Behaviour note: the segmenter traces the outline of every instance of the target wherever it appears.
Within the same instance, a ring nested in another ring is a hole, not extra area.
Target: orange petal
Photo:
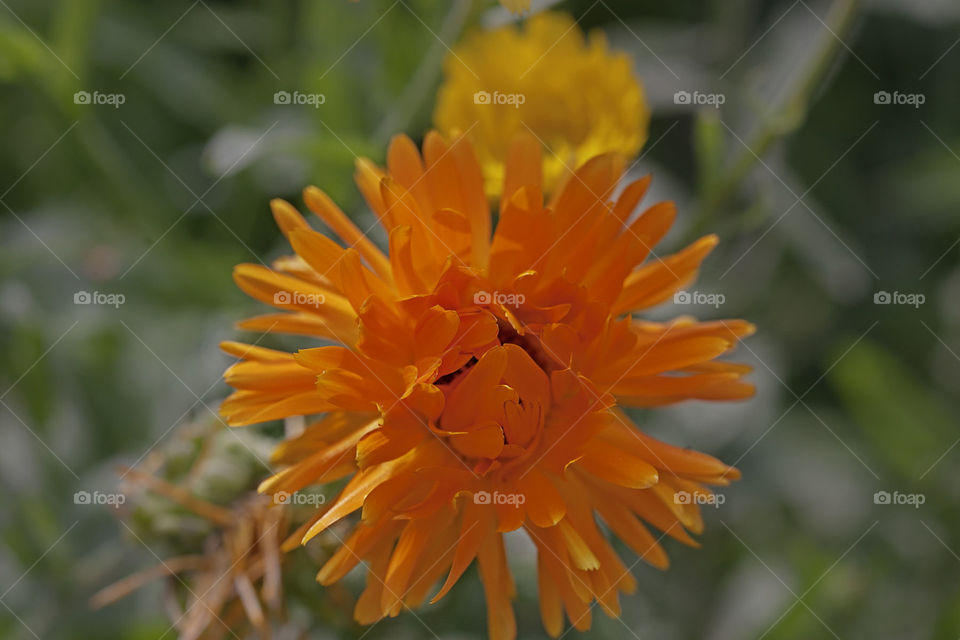
[[[500,424],[489,422],[482,426],[474,428],[466,432],[459,432],[449,436],[450,445],[458,452],[469,458],[496,458],[502,450],[504,445],[504,436]]]
[[[418,149],[410,138],[403,134],[392,137],[387,152],[387,167],[390,175],[400,184],[414,195],[422,211],[429,212],[435,209],[431,202],[427,183],[423,178],[424,169],[422,160]]]
[[[614,216],[623,223],[626,223],[632,213],[648,190],[652,180],[652,175],[648,174],[642,178],[630,183],[623,191],[614,206]]]
[[[309,225],[293,205],[286,201],[281,199],[274,199],[270,201],[271,210],[278,226],[285,237],[289,237],[291,231],[297,229],[310,229]]]
[[[424,518],[409,521],[403,530],[394,549],[386,574],[384,590],[381,595],[381,610],[386,613],[401,604],[404,595],[411,581],[418,560],[426,548],[431,536],[442,524],[433,518]]]
[[[323,191],[311,185],[304,190],[303,197],[307,207],[321,218],[343,241],[350,248],[355,247],[377,274],[389,281],[391,277],[390,263],[384,254],[364,235],[332,200]]]
[[[678,290],[689,283],[695,278],[700,264],[716,245],[718,241],[717,236],[711,235],[703,237],[678,253],[656,260],[632,273],[624,282],[624,287],[612,310],[616,314],[647,308],[665,301]]]
[[[424,137],[423,154],[426,165],[426,179],[430,187],[432,202],[436,208],[448,208],[465,213],[470,222],[472,242],[471,265],[481,269],[486,268],[489,258],[491,231],[490,213],[483,187],[483,177],[471,144],[463,137],[457,138],[448,146],[437,132],[431,131]]]
[[[502,348],[494,348],[487,351],[470,370],[448,396],[443,417],[444,428],[448,430],[460,430],[472,423],[476,408],[474,398],[491,387],[499,383],[507,366],[507,352]]]
[[[645,459],[600,440],[594,439],[587,443],[584,449],[582,457],[576,462],[576,466],[592,474],[597,477],[617,485],[637,489],[647,488],[654,485],[658,482],[658,473],[656,468]]]
[[[388,545],[400,530],[401,522],[390,522],[375,526],[368,526],[360,523],[327,561],[319,571],[316,578],[321,585],[328,586],[338,581],[343,577],[375,548]]]
[[[540,527],[551,527],[557,524],[566,514],[566,505],[560,493],[547,476],[536,470],[532,470],[518,480],[518,488],[525,497],[525,505],[528,518],[536,525]]]
[[[587,571],[599,569],[599,561],[583,538],[569,520],[565,518],[556,526],[560,533],[572,560],[577,568]]]
[[[375,428],[379,424],[379,420],[373,420],[363,427],[356,430],[340,440],[329,445],[297,464],[274,475],[262,482],[258,488],[259,493],[274,494],[280,491],[291,493],[311,484],[318,482],[326,472],[341,462],[353,460],[356,444],[362,436]]]
[[[265,314],[240,321],[236,325],[237,329],[270,333],[281,333],[323,338],[335,342],[352,345],[356,335],[356,315],[352,311],[348,314],[343,314],[336,317],[331,314],[326,314],[326,320],[322,317],[309,313],[302,312]],[[351,342],[342,342],[347,339]]]
[[[481,545],[485,539],[493,533],[495,523],[494,510],[488,505],[481,505],[468,498],[462,509],[462,519],[461,530],[457,547],[447,579],[438,593],[431,599],[430,603],[436,603],[447,593],[462,575],[476,556]]]
[[[552,576],[548,573],[542,551],[538,555],[538,583],[540,611],[545,630],[552,638],[558,638],[563,630],[563,605],[559,589]]]
[[[501,534],[485,537],[479,549],[478,564],[486,598],[487,608],[488,635],[491,640],[516,640],[516,624],[511,603],[514,589],[507,562]]]
[[[301,542],[305,543],[339,520],[360,508],[367,495],[378,485],[391,476],[396,465],[396,461],[392,461],[357,473],[350,481],[333,503],[328,511],[312,526],[305,533]]]
[[[500,212],[505,210],[507,201],[521,188],[526,188],[530,194],[539,192],[542,187],[542,151],[541,144],[530,132],[523,132],[516,135],[511,142],[506,161],[504,183],[500,204]]]
[[[677,370],[701,362],[711,360],[730,349],[732,343],[727,339],[716,337],[694,337],[689,339],[675,340],[663,340],[648,346],[642,345],[637,348],[636,358],[624,375],[627,381],[637,377]]]

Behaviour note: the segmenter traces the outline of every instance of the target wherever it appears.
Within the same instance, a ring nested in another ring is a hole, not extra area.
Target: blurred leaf
[[[0,24],[0,80],[7,81],[12,81],[34,72],[42,66],[41,58],[49,54],[43,48],[41,43],[26,31],[11,24]]]
[[[12,385],[16,384],[14,393],[24,400],[28,408],[28,415],[20,416],[32,426],[42,432],[54,410],[53,396],[56,390],[50,361],[45,353],[56,336],[38,326],[19,325],[14,331],[14,338],[6,355],[9,369],[12,379],[7,383],[5,391],[14,389]]]
[[[842,402],[852,414],[864,437],[872,444],[875,451],[904,477],[914,479],[939,457],[955,436],[956,426],[952,412],[942,399],[923,385],[909,369],[892,354],[881,346],[864,339],[844,356],[849,342],[836,349],[827,358],[828,362],[840,361],[828,375],[828,379],[839,395]]]
[[[937,633],[936,637],[951,638],[960,637],[960,594],[955,587],[953,591],[947,598],[949,604],[941,609],[941,615],[937,625]]]

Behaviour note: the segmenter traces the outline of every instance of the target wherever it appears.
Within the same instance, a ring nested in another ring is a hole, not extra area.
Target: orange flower
[[[485,587],[490,637],[500,640],[517,636],[511,601],[514,591],[501,534],[523,528],[537,547],[541,611],[546,630],[555,637],[562,632],[564,611],[576,629],[589,627],[593,600],[611,617],[619,614],[618,591],[631,592],[637,583],[598,525],[597,517],[646,561],[663,569],[669,561],[649,526],[689,545],[703,527],[695,497],[740,476],[738,471],[707,455],[663,443],[639,431],[620,407],[656,407],[689,399],[736,400],[752,395],[752,386],[740,380],[749,368],[714,360],[754,329],[741,319],[700,323],[685,317],[664,324],[636,319],[629,314],[659,303],[690,282],[717,239],[711,235],[670,256],[645,261],[673,223],[674,204],[658,203],[631,219],[651,180],[647,177],[632,183],[611,203],[624,163],[617,155],[596,156],[571,174],[546,205],[542,198],[540,144],[527,136],[518,137],[508,155],[498,223],[494,234],[479,165],[468,142],[460,137],[449,144],[433,131],[425,137],[422,154],[407,137],[395,137],[388,150],[386,171],[363,159],[357,163],[357,184],[390,237],[387,258],[322,191],[310,186],[303,194],[307,205],[343,240],[347,249],[315,230],[286,201],[272,201],[273,214],[297,255],[277,260],[274,270],[251,264],[237,266],[235,280],[246,293],[285,311],[243,321],[240,328],[304,335],[340,343],[286,352],[226,342],[224,350],[242,359],[225,376],[236,390],[221,409],[231,424],[242,425],[301,414],[324,415],[278,448],[274,461],[285,468],[261,484],[262,493],[294,492],[308,485],[350,478],[339,495],[306,525],[304,541],[360,510],[351,533],[317,575],[321,584],[335,583],[362,560],[368,564],[367,586],[355,609],[356,620],[367,624],[423,603],[436,583],[447,577],[432,602],[444,596],[475,558]]]

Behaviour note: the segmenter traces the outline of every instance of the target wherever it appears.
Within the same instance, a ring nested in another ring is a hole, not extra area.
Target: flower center
[[[552,371],[563,368],[559,361],[545,349],[539,337],[531,333],[520,334],[506,321],[498,318],[498,339],[501,344],[513,344],[518,346],[526,352],[530,357],[548,376]]]
[[[435,432],[446,438],[452,449],[471,462],[478,473],[486,473],[520,458],[534,446],[539,439],[550,404],[549,373],[561,366],[543,348],[537,336],[528,333],[520,334],[509,323],[500,320],[498,337],[500,345],[491,349],[478,359],[473,359],[459,370],[440,379],[433,383],[444,393],[445,405]]]

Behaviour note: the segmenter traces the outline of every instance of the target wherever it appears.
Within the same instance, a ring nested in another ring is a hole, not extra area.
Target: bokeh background
[[[722,237],[694,290],[723,295],[723,305],[664,308],[659,314],[749,318],[760,328],[737,355],[756,367],[757,398],[740,406],[689,405],[636,415],[643,427],[671,442],[703,449],[741,468],[744,479],[723,491],[724,504],[706,510],[702,550],[666,543],[673,565],[666,573],[638,563],[639,593],[623,599],[622,623],[597,613],[588,637],[661,639],[960,638],[960,454],[957,409],[960,390],[960,5],[953,1],[733,0],[681,3],[646,0],[569,0],[552,4],[630,55],[654,111],[650,137],[635,171],[655,173],[654,197],[678,201],[680,222],[664,243],[671,249],[707,229]],[[206,0],[158,3],[56,0],[0,0],[0,488],[0,638],[172,638],[157,584],[96,613],[86,603],[96,590],[161,558],[169,550],[120,523],[124,509],[75,503],[76,491],[116,491],[116,468],[169,446],[183,423],[212,421],[226,389],[219,377],[228,362],[216,343],[238,336],[231,323],[262,309],[234,288],[230,271],[235,263],[267,261],[285,251],[266,205],[277,195],[297,203],[304,184],[319,184],[366,228],[371,221],[350,180],[356,155],[381,159],[388,136],[402,130],[418,140],[429,126],[443,58],[466,31],[511,20],[494,2],[391,0],[284,2]],[[473,570],[443,603],[364,629],[350,625],[348,600],[360,585],[349,580],[339,600],[306,580],[298,617],[316,619],[311,638],[484,638],[481,586]],[[542,638],[530,547],[518,538],[510,547],[519,589],[516,605],[521,638]],[[276,105],[275,91],[323,93],[323,105]],[[676,103],[677,91],[723,94],[720,108]],[[216,470],[222,487],[260,474],[255,464]],[[77,91],[123,95],[123,104],[75,104]],[[75,304],[77,292],[123,295],[123,305]],[[884,104],[880,91],[922,97],[922,104]],[[256,429],[222,445],[258,448]]]

